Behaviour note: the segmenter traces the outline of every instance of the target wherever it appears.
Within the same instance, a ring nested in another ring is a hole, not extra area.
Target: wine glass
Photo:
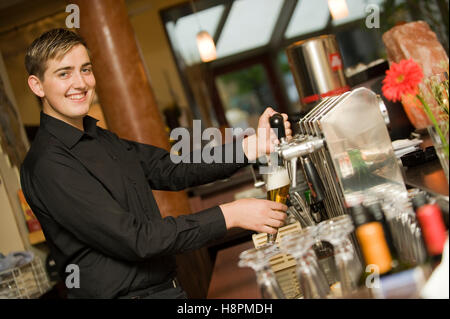
[[[319,265],[315,254],[312,247],[317,241],[317,227],[313,226],[304,229],[300,232],[287,235],[283,237],[280,243],[281,249],[292,256],[296,261],[296,274],[298,278],[301,290],[305,299],[311,299],[326,298],[330,292],[330,288],[326,277]]]
[[[354,248],[348,236],[353,232],[354,228],[351,218],[347,215],[343,215],[322,222],[318,225],[319,231],[319,238],[332,244],[334,249],[334,259],[341,287],[342,295],[348,295],[357,289],[357,281],[362,269],[361,264]]]
[[[250,267],[255,271],[257,279],[257,283],[263,299],[285,299],[285,296],[277,281],[274,273],[270,265],[270,259],[280,253],[278,246],[271,243],[268,243],[258,248],[253,248],[243,251],[240,255],[238,265],[240,267]]]

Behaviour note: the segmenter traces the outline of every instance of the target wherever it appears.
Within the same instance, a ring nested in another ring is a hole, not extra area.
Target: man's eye
[[[68,76],[68,72],[62,72],[57,75],[61,78],[66,78]]]
[[[92,72],[92,69],[90,68],[85,68],[81,70],[83,71],[81,72],[88,74]]]

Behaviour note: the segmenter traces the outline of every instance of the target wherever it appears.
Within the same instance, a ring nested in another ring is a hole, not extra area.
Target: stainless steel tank
[[[336,39],[334,35],[325,35],[296,42],[290,45],[286,50],[287,55],[291,70],[292,71],[300,99],[301,111],[308,110],[323,98],[331,96],[338,95],[350,90],[345,78],[343,62]]]

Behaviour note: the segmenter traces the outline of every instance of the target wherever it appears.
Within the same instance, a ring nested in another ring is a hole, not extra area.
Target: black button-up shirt
[[[223,236],[226,232],[224,217],[218,206],[193,214],[162,218],[151,190],[180,190],[230,176],[248,162],[239,143],[233,143],[234,158],[244,158],[244,164],[230,163],[186,163],[174,164],[167,151],[156,147],[122,139],[111,132],[96,126],[96,120],[88,116],[84,118],[84,132],[66,123],[41,112],[41,125],[20,170],[22,187],[27,201],[40,222],[61,276],[65,279],[67,265],[76,264],[80,271],[80,288],[69,289],[69,297],[98,298],[113,298],[169,280],[175,273],[175,254],[198,248],[210,241]],[[225,146],[220,146],[221,150],[225,154]]]

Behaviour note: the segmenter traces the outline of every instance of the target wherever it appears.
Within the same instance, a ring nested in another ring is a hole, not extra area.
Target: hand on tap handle
[[[246,155],[249,160],[254,160],[264,155],[268,155],[275,151],[275,146],[280,143],[279,139],[271,128],[271,125],[269,120],[273,115],[278,114],[282,119],[281,123],[284,125],[280,125],[284,132],[285,139],[288,141],[292,138],[292,134],[291,125],[286,114],[282,113],[278,113],[270,107],[267,107],[263,114],[259,118],[256,134],[246,137],[243,141],[243,148]]]

